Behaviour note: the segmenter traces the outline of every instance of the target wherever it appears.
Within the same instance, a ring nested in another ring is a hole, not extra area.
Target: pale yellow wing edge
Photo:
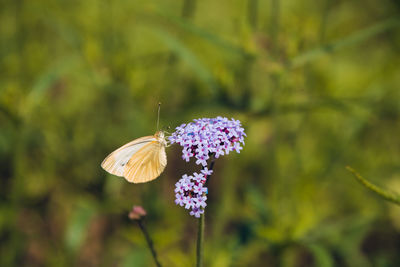
[[[111,153],[105,158],[101,164],[101,167],[108,172],[114,175],[118,176],[123,177],[124,170],[124,166],[120,166],[116,165],[122,160],[118,158],[124,151],[132,147],[131,151],[126,151],[126,155],[127,161],[129,161],[131,157],[147,144],[155,140],[154,136],[146,136],[144,137],[138,138],[128,143],[117,149]],[[138,146],[136,151],[133,147],[140,144],[144,144],[143,145],[139,147]]]

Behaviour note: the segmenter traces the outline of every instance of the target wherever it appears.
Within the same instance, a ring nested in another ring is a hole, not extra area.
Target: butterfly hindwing
[[[144,146],[138,151],[133,155],[126,165],[123,176],[130,182],[137,183],[142,183],[150,181],[156,179],[161,173],[164,169],[167,163],[165,151],[165,146],[161,143],[157,141],[152,141]]]

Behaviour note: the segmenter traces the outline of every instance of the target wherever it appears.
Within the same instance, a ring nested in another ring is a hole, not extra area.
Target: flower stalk
[[[205,219],[205,213],[203,213],[198,220],[198,231],[197,240],[196,259],[196,267],[202,267],[203,265],[203,257],[204,251],[203,253],[204,239]]]
[[[198,231],[197,238],[196,259],[196,267],[202,267],[203,265],[203,259],[204,251],[203,253],[204,239],[205,219],[205,210],[200,216],[198,220]],[[213,153],[210,157],[211,161],[210,165],[208,169],[212,172],[215,163],[215,159]],[[207,186],[211,174],[206,177],[205,186]]]
[[[150,236],[144,223],[144,219],[147,213],[146,212],[141,206],[134,206],[128,216],[130,219],[136,221],[146,240],[147,245],[149,249],[150,250],[155,263],[157,267],[161,267],[162,266],[158,259],[156,251],[152,240]]]
[[[157,267],[161,267],[162,266],[159,261],[157,255],[156,251],[154,248],[153,242],[146,228],[142,219],[138,220],[137,220],[139,227],[144,235],[149,249],[150,250],[155,263]]]

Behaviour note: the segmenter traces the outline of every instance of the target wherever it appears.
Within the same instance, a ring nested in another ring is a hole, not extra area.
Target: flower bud
[[[132,210],[129,213],[128,217],[132,220],[139,220],[143,218],[148,214],[142,206],[133,206]]]

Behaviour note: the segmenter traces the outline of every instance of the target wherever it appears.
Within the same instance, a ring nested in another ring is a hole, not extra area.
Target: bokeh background
[[[133,205],[142,205],[148,212],[146,224],[154,240],[161,262],[166,266],[194,266],[197,222],[186,210],[174,204],[174,183],[184,174],[197,168],[182,161],[179,147],[173,146],[167,149],[169,165],[159,179],[147,184],[134,185],[103,171],[99,165],[107,154],[130,140],[156,132],[157,103],[162,102],[160,125],[172,128],[196,118],[222,116],[241,120],[248,134],[243,152],[218,159],[210,185],[206,215],[205,266],[400,266],[400,208],[377,197],[359,184],[344,167],[349,164],[370,181],[400,193],[400,2],[393,0],[312,1],[250,0],[219,1],[203,0],[151,0],[147,1],[117,0],[53,1],[1,0],[0,8],[0,266],[152,266],[153,262],[141,232],[126,216]]]

